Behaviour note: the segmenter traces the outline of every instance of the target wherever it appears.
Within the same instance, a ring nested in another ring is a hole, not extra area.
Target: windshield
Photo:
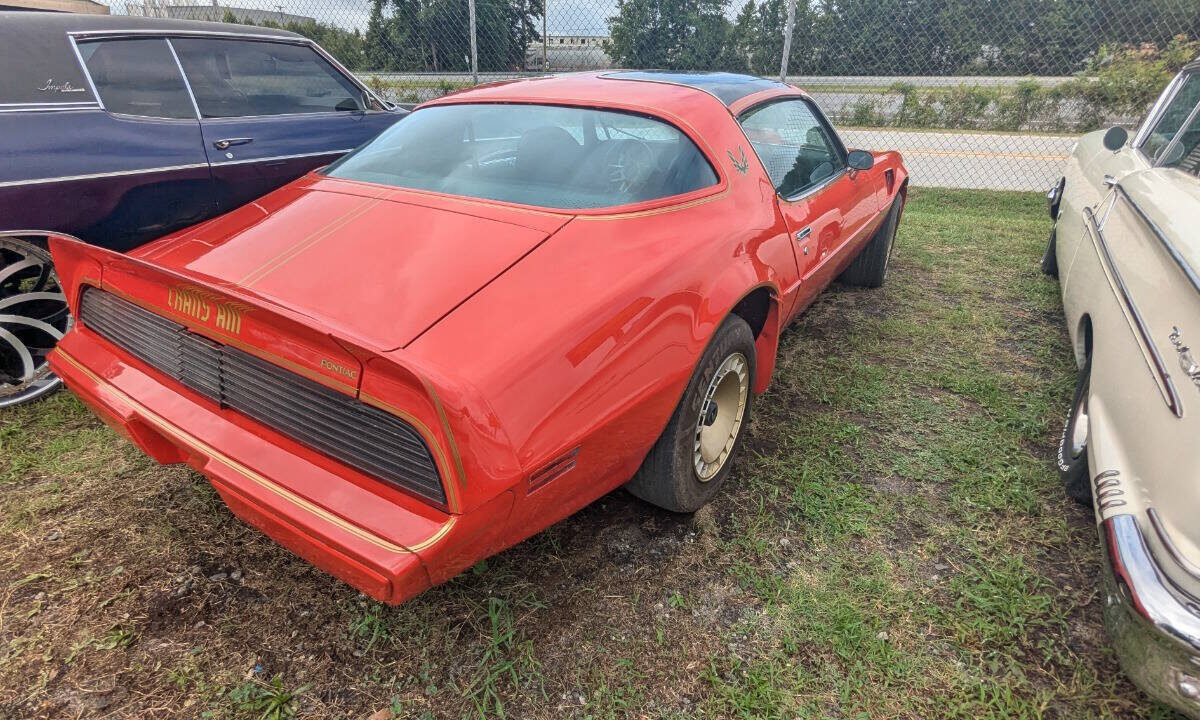
[[[379,137],[329,167],[324,173],[333,177],[558,209],[580,209],[616,206],[682,194],[716,184],[718,178],[701,152],[686,135],[664,122],[642,116],[613,111],[538,105],[476,104],[435,106],[418,110],[382,133]]]

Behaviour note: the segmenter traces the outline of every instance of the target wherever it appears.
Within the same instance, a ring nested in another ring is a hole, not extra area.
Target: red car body
[[[186,463],[206,475],[233,512],[297,554],[377,599],[397,604],[567,516],[629,480],[667,423],[710,336],[729,312],[757,307],[755,394],[767,389],[781,331],[855,258],[906,186],[906,172],[896,152],[876,153],[870,170],[841,172],[834,182],[794,202],[781,201],[736,119],[746,109],[803,91],[762,80],[728,102],[696,86],[586,74],[495,84],[429,103],[530,103],[617,109],[665,120],[694,140],[716,172],[717,184],[688,194],[626,206],[588,210],[551,210],[309,174],[241,209],[121,255],[58,236],[50,241],[61,280],[77,317],[84,288],[97,288],[349,400],[380,409],[415,429],[430,450],[445,497],[422,497],[346,464],[176,380],[95,331],[85,313],[51,356],[52,368],[103,419],[161,463]]]

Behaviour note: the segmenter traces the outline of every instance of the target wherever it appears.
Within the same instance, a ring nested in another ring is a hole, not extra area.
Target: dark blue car
[[[286,31],[229,24],[32,12],[0,12],[0,408],[29,400],[52,390],[58,383],[45,365],[45,356],[71,322],[42,238],[49,231],[64,233],[122,252],[169,232],[238,207],[359,146],[406,114],[378,97],[311,40]]]

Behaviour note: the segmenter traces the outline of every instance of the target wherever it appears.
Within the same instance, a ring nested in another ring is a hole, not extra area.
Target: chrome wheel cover
[[[697,479],[706,483],[719,473],[731,454],[741,429],[749,395],[749,369],[747,360],[742,353],[733,353],[724,360],[712,377],[701,404],[694,437],[693,462]]]
[[[15,238],[0,237],[0,408],[24,403],[51,392],[59,386],[60,380],[50,372],[46,357],[73,322],[49,254],[46,250]]]

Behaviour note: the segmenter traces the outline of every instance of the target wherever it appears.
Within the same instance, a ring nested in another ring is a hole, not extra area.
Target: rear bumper
[[[236,418],[208,403],[189,397],[186,389],[173,389],[113,350],[85,329],[77,329],[66,336],[49,358],[52,370],[107,423],[156,460],[166,464],[185,463],[204,474],[235,514],[302,558],[377,599],[398,604],[446,578],[474,559],[473,548],[460,547],[469,540],[478,541],[477,533],[459,531],[478,525],[481,518],[449,515],[412,499],[407,505],[375,491],[371,483],[355,479],[351,470],[341,475],[337,464]]]
[[[1192,718],[1200,718],[1200,602],[1180,592],[1171,585],[1153,557],[1133,515],[1126,514],[1106,518],[1099,528],[1105,551],[1105,622],[1124,671],[1148,695],[1177,709]]]

